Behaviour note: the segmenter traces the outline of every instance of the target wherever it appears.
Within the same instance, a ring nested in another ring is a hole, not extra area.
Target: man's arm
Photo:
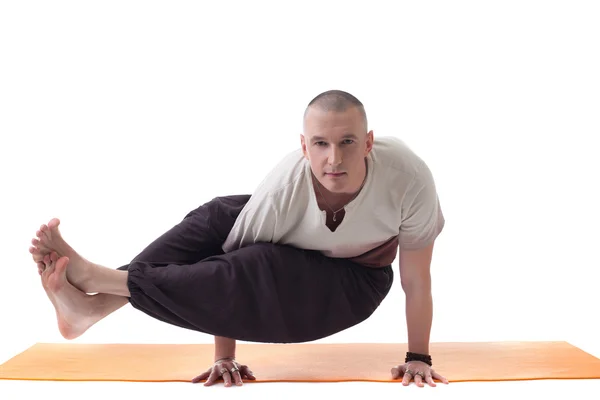
[[[431,281],[430,268],[434,244],[433,243],[424,248],[416,250],[401,250],[399,257],[401,284],[406,296],[406,315],[408,335],[408,351],[421,354],[429,354],[430,333],[432,324],[433,312],[433,304],[431,288]]]
[[[230,358],[234,359],[236,350],[236,340],[224,337],[214,336],[215,344],[215,354],[214,361],[216,361],[225,358]]]

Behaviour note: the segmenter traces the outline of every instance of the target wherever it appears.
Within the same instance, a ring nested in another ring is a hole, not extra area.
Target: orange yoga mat
[[[0,379],[80,381],[145,381],[150,382],[189,381],[209,367],[213,359],[213,344],[44,344],[38,343],[0,366]],[[486,342],[482,343],[434,343],[430,345],[435,370],[453,382],[555,379],[600,379],[600,360],[567,342]],[[404,360],[407,344],[327,344],[323,343],[295,344],[255,344],[237,343],[237,359],[251,368],[259,382],[339,382],[348,381],[401,382],[391,379],[390,368]]]

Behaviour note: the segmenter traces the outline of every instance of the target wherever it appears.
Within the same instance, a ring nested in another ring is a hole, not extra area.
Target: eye
[[[354,140],[350,139],[346,139],[345,141],[344,139],[345,144],[350,144],[354,143]]]
[[[322,146],[327,144],[323,141],[318,141],[320,142],[316,142],[314,143],[318,146]]]

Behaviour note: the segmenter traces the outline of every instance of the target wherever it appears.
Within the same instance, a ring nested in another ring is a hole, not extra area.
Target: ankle
[[[85,293],[96,293],[97,289],[94,284],[95,281],[94,276],[97,275],[97,270],[99,267],[98,265],[93,263],[86,260],[81,266],[79,279],[78,280],[78,285],[81,291]]]

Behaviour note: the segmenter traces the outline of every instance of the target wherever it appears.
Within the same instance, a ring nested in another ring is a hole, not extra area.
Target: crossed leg
[[[317,252],[269,243],[257,243],[225,254],[220,247],[249,196],[230,196],[213,200],[192,212],[179,224],[152,243],[132,262],[115,270],[91,263],[81,257],[63,241],[57,228],[57,220],[48,224],[49,234],[40,231],[30,250],[41,272],[43,285],[56,311],[61,332],[68,339],[74,338],[82,334],[94,324],[127,303],[156,319],[181,327],[219,336],[248,341],[289,343],[316,340],[355,325],[370,316],[389,291],[393,278],[391,267],[379,268],[363,267],[348,260],[325,257]]]
[[[59,228],[60,220],[53,218],[49,223],[41,226],[32,242],[29,251],[37,265],[44,289],[55,308],[60,332],[66,339],[73,339],[81,335],[94,324],[129,303],[130,294],[127,283],[128,279],[128,265],[115,269],[110,269],[87,260],[73,249],[63,238]],[[170,264],[187,265],[222,252],[220,247],[239,213],[250,197],[249,194],[216,198],[188,213],[182,221],[153,242],[131,261],[140,261],[153,262],[156,266]],[[211,220],[220,222],[214,225]]]

